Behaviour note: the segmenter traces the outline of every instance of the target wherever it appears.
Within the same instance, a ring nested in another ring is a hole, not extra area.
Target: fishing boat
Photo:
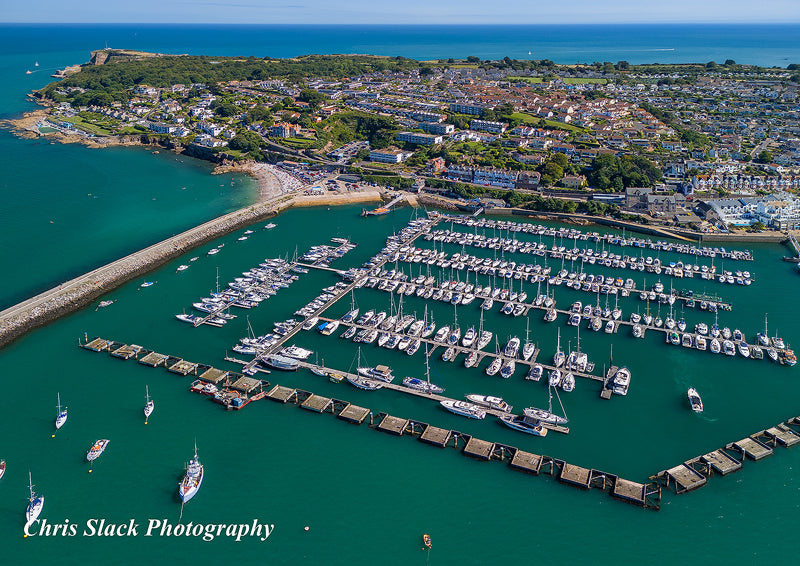
[[[0,479],[2,479],[6,469],[6,464],[5,460],[0,460]]]
[[[513,407],[507,403],[500,397],[481,395],[473,394],[469,394],[465,396],[468,401],[474,404],[500,411],[508,413],[512,411]]]
[[[430,535],[427,534],[423,534],[423,543],[425,547],[425,548],[430,549],[432,548],[432,544]]]
[[[31,473],[29,472],[29,489],[30,491],[29,502],[26,509],[26,526],[30,525],[36,521],[40,515],[42,511],[45,499],[43,495],[36,495],[33,488]],[[4,462],[3,460],[3,469],[5,469]]]
[[[474,419],[484,419],[486,415],[486,411],[479,406],[465,401],[449,400],[440,401],[440,405],[452,413]]]
[[[703,413],[703,402],[696,389],[690,387],[687,392],[688,399],[690,403],[692,410],[697,413]]]
[[[146,420],[153,413],[154,409],[154,402],[150,399],[149,394],[149,388],[146,384],[146,403],[143,410]]]
[[[55,420],[55,426],[57,430],[61,428],[66,422],[68,417],[67,407],[61,408],[60,399],[60,393],[57,393],[57,416]]]
[[[790,367],[796,365],[797,361],[796,355],[794,353],[791,349],[787,347],[781,352],[780,356],[780,360],[782,364],[790,366]]]
[[[502,423],[511,428],[525,433],[543,437],[547,435],[547,429],[537,422],[539,421],[532,420],[524,416],[510,415],[503,415],[498,418]]]
[[[87,461],[91,462],[98,458],[104,451],[110,441],[107,439],[100,439],[95,442],[87,453],[86,456]]]
[[[194,457],[188,463],[186,467],[186,473],[180,483],[178,492],[182,503],[186,503],[194,497],[201,486],[204,474],[204,467],[200,462],[197,453],[197,448],[195,443]]]

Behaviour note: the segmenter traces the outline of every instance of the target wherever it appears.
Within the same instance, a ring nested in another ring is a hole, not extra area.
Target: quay
[[[728,443],[723,447],[703,455],[688,460],[669,469],[663,470],[649,478],[666,488],[671,489],[677,494],[683,494],[705,486],[715,473],[723,476],[741,470],[746,459],[757,461],[772,455],[778,445],[788,448],[800,443],[800,417],[793,418],[734,442]]]

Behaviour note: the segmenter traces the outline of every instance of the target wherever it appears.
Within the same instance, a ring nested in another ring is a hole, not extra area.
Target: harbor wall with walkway
[[[133,279],[138,278],[194,248],[226,234],[267,218],[273,217],[289,207],[296,206],[337,205],[381,200],[381,192],[376,190],[351,193],[314,196],[294,194],[281,196],[231,212],[84,274],[0,312],[0,348],[31,330],[45,325],[63,316],[86,306],[106,293]]]

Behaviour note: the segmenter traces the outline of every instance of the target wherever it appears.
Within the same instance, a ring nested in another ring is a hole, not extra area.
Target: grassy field
[[[579,84],[607,84],[608,80],[603,78],[563,78],[563,83],[575,85]],[[531,83],[543,83],[543,77],[508,77],[509,80],[513,80]]]
[[[92,134],[103,136],[111,135],[112,131],[88,121],[78,116],[66,118],[60,121],[71,123],[79,130]]]
[[[509,81],[516,81],[532,83],[542,83],[543,79],[540,77],[528,77],[512,76],[507,77]]]
[[[301,149],[306,149],[315,145],[316,140],[312,139],[302,138],[284,138],[279,141],[281,144],[296,150]]]
[[[609,79],[600,78],[564,78],[563,81],[566,84],[607,84]]]

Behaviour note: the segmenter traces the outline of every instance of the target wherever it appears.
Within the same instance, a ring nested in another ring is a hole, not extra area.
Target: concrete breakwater
[[[45,325],[60,317],[84,307],[104,294],[133,279],[140,277],[156,268],[198,246],[231,232],[263,219],[271,217],[292,206],[308,206],[328,204],[343,204],[380,198],[380,194],[375,191],[340,196],[341,200],[331,196],[316,201],[313,197],[285,195],[229,213],[82,275],[0,312],[0,348],[31,330]]]

